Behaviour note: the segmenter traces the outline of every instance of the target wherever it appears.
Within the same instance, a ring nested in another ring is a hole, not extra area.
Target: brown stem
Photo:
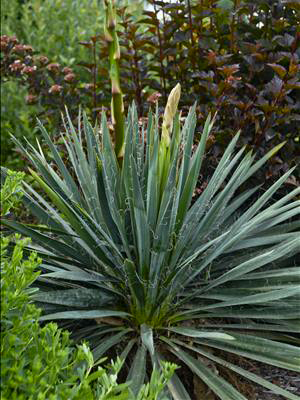
[[[96,47],[96,42],[93,42],[92,46],[94,67],[93,68],[93,101],[94,113],[95,119],[97,114],[96,110],[97,106],[96,91],[97,73],[97,66]]]
[[[203,21],[201,17],[199,25],[199,29],[197,29],[197,33],[198,55],[200,61],[202,57],[201,41],[203,32]],[[200,0],[200,6],[201,14],[203,11],[203,0]],[[198,65],[199,66],[200,66],[199,62]]]
[[[230,29],[231,33],[231,37],[230,41],[231,43],[230,48],[231,46],[231,52],[235,52],[235,31],[236,23],[235,14],[237,9],[239,5],[239,1],[238,0],[234,0],[234,6],[232,16],[231,24]]]
[[[156,16],[157,26],[157,30],[159,43],[160,61],[161,68],[162,72],[162,76],[161,78],[163,89],[164,102],[168,101],[167,100],[166,85],[166,81],[164,68],[163,61],[163,55],[162,42],[159,25],[159,19],[157,18],[157,14],[158,12],[155,3],[154,4],[154,9]]]
[[[268,12],[265,12],[265,28],[264,30],[265,34],[265,38],[267,39],[269,35],[268,36],[269,24]]]
[[[201,36],[199,38],[200,40],[202,36],[203,30],[203,18],[201,18],[200,23],[200,34]],[[200,0],[200,3],[201,13],[203,13],[203,0]]]
[[[141,93],[142,92],[140,82],[139,76],[138,58],[137,50],[135,48],[134,51],[134,62],[136,71],[135,75],[136,91],[136,95],[138,103],[138,108],[140,116],[144,115],[143,114],[143,105]]]
[[[195,41],[194,43],[193,31],[193,27],[192,16],[191,9],[190,0],[187,0],[188,14],[189,19],[190,31],[191,42],[194,47]]]
[[[163,23],[165,27],[166,25],[165,12],[163,8],[162,12],[163,10]],[[163,30],[163,32],[164,42],[167,43],[166,34],[165,35],[165,30]],[[170,58],[168,54],[167,55],[167,62],[169,65],[170,61]]]
[[[143,115],[143,106],[141,94],[141,88],[138,69],[138,56],[136,47],[133,45],[133,41],[128,40],[129,35],[128,30],[128,20],[125,19],[125,13],[122,13],[123,23],[127,45],[130,51],[131,51],[133,55],[133,59],[135,68],[132,68],[132,74],[133,80],[135,87],[135,96],[137,100],[137,105],[140,117],[141,116]],[[134,36],[133,40],[135,40],[135,34],[134,32]]]
[[[192,49],[195,47],[195,43],[193,35],[193,26],[192,17],[190,1],[191,0],[187,0],[188,15],[189,21],[190,33]],[[191,53],[191,57],[193,69],[195,70],[195,57],[192,56],[192,51]]]

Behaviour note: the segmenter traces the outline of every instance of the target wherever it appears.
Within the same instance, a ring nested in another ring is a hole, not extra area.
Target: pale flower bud
[[[172,90],[169,95],[166,107],[165,108],[162,127],[162,138],[165,142],[168,146],[170,142],[170,135],[172,131],[173,125],[173,120],[177,111],[179,101],[181,92],[181,85],[178,83]]]

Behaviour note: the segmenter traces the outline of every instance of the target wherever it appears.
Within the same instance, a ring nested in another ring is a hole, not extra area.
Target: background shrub
[[[211,139],[212,147],[209,164],[213,169],[234,132],[241,128],[242,133],[239,145],[246,145],[262,155],[265,151],[284,141],[288,142],[267,167],[256,177],[259,182],[280,175],[300,161],[299,105],[299,59],[300,55],[299,6],[298,2],[261,0],[257,2],[246,0],[212,0],[171,2],[150,0],[137,23],[137,12],[118,4],[120,26],[119,33],[122,57],[120,61],[122,89],[126,108],[135,99],[140,116],[146,116],[151,102],[155,102],[150,95],[157,91],[159,104],[165,104],[167,94],[176,82],[181,82],[184,95],[181,102],[187,107],[198,101],[197,117],[200,130],[208,113],[219,111]],[[50,74],[46,71],[41,75],[40,67],[32,77],[18,80],[27,86],[27,104],[39,105],[38,111],[43,113],[43,122],[53,129],[58,127],[59,121],[57,110],[62,111],[65,104],[76,110],[81,103],[94,121],[103,105],[109,109],[110,99],[107,56],[107,46],[102,34],[103,7],[95,1],[85,2],[83,7],[73,7],[69,1],[61,8],[57,6],[62,2],[41,2],[34,0],[23,5],[19,14],[14,10],[4,16],[4,33],[11,34],[16,33],[21,43],[32,46],[38,54],[47,56],[49,64],[59,62],[59,72]],[[4,117],[3,124],[6,133],[7,126],[18,133],[17,123],[24,118],[24,113],[14,119],[9,104],[19,104],[4,83],[6,98],[10,97],[12,102],[6,102],[5,107],[9,121]],[[28,121],[24,128],[26,135],[32,136],[34,124],[26,113]],[[65,82],[64,67],[73,68],[75,78]],[[299,169],[286,185],[298,185]],[[48,24],[50,8],[54,21]],[[9,22],[15,18],[16,26]],[[11,146],[6,142],[7,149]]]
[[[21,166],[20,162],[12,154],[8,132],[12,132],[16,136],[20,137],[25,136],[30,140],[34,139],[35,132],[36,116],[42,113],[44,123],[51,129],[57,128],[60,120],[60,113],[64,109],[64,104],[71,105],[78,112],[79,103],[92,109],[95,103],[87,104],[93,96],[92,87],[84,88],[84,82],[89,83],[94,75],[85,67],[79,67],[79,63],[84,61],[90,66],[93,56],[93,49],[78,43],[87,42],[91,36],[96,37],[101,33],[104,14],[102,1],[96,0],[73,1],[51,0],[42,1],[38,0],[23,1],[17,0],[1,0],[1,34],[11,37],[17,37],[18,41],[17,45],[31,46],[31,50],[22,52],[20,48],[14,53],[10,64],[4,63],[7,68],[13,61],[22,59],[26,66],[37,66],[38,70],[33,77],[30,73],[21,74],[21,70],[8,70],[11,75],[9,80],[3,68],[3,61],[6,57],[6,48],[2,48],[4,43],[1,39],[1,163],[12,168]],[[73,68],[76,74],[77,90],[82,91],[83,97],[71,90],[74,79],[70,81],[63,80],[67,73],[58,74],[55,70],[49,74],[44,74],[42,68],[51,63],[58,63],[60,72],[64,67]],[[135,16],[139,11],[141,1],[116,0],[116,3],[123,6],[129,3],[129,9]],[[56,84],[60,85],[62,80],[64,84],[64,92],[68,86],[66,94],[53,91],[49,94],[49,89]],[[45,63],[39,62],[35,64],[29,58],[34,53],[45,57],[49,61]]]
[[[16,35],[20,41],[30,43],[32,47],[37,48],[40,52],[45,54],[54,61],[72,65],[84,55],[84,49],[78,46],[78,42],[88,36],[92,36],[97,30],[101,30],[101,25],[103,17],[101,6],[97,0],[86,0],[82,1],[76,0],[61,0],[47,1],[35,0],[21,2],[18,0],[2,0],[2,11],[1,16],[2,30],[3,34],[11,35]]]
[[[20,42],[29,44],[41,54],[45,54],[55,62],[62,62],[68,65],[73,65],[85,56],[85,49],[78,45],[78,42],[87,36],[93,35],[101,26],[102,13],[96,0],[87,0],[83,2],[69,0],[65,1],[58,0],[52,1],[48,0],[44,1],[37,0],[21,2],[17,0],[1,0],[1,31],[4,35],[17,36]],[[5,163],[11,167],[17,166],[17,162],[12,156],[10,149],[11,147],[7,132],[9,131],[19,136],[23,135],[30,139],[34,137],[35,115],[42,110],[39,106],[28,108],[27,91],[18,89],[13,82],[4,82],[2,78],[1,91],[1,131],[6,133],[1,135],[1,164]],[[82,76],[84,76],[84,70],[81,70]],[[17,60],[20,54],[16,54]]]
[[[215,162],[223,152],[225,146],[236,131],[240,129],[242,133],[239,144],[254,148],[259,155],[283,141],[287,143],[269,167],[264,169],[257,178],[261,181],[281,174],[300,161],[299,99],[300,81],[300,58],[299,4],[291,1],[248,1],[212,0],[171,2],[150,0],[154,10],[146,10],[139,25],[133,23],[129,15],[121,9],[120,14],[124,31],[120,33],[123,53],[121,64],[123,91],[138,101],[140,113],[148,111],[144,105],[149,93],[149,89],[155,90],[161,94],[160,101],[164,104],[166,100],[166,95],[177,82],[181,83],[183,91],[182,104],[187,107],[197,100],[198,104],[197,117],[200,131],[209,112],[218,112],[211,140],[215,142],[211,153],[210,164],[215,166]]]

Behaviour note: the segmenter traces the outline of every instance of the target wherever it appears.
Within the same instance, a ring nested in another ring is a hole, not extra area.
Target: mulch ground
[[[239,357],[233,356],[233,360],[227,360],[233,362],[246,370],[288,391],[295,395],[299,396],[299,400],[300,400],[300,376],[298,372],[290,371],[260,362]],[[245,379],[238,375],[232,376],[226,376],[223,371],[223,377],[227,379],[232,384],[249,400],[285,400],[286,398],[280,395],[272,393],[271,391],[259,385]],[[227,357],[230,356],[227,352]],[[299,356],[300,354],[300,348],[299,350]]]
[[[300,377],[299,373],[292,371],[288,371],[283,369],[268,365],[264,364],[254,364],[256,371],[251,371],[282,388],[289,391],[295,395],[298,395],[300,400]],[[269,390],[257,385],[254,389],[254,395],[253,400],[284,400],[285,397],[271,393]]]

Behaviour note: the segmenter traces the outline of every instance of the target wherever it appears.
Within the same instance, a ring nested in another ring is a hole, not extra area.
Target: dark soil
[[[296,372],[290,371],[260,362],[239,357],[235,356],[229,361],[252,373],[253,373],[275,385],[290,392],[295,395],[299,396],[299,400],[300,400],[300,375]],[[237,374],[228,373],[228,369],[221,370],[221,375],[228,381],[249,400],[285,400],[286,398],[280,395],[272,393],[270,390],[243,378]],[[222,354],[224,359],[232,357],[227,353],[226,355]],[[300,348],[299,350],[299,356],[300,354]]]
[[[222,358],[268,381],[281,388],[286,390],[300,398],[300,375],[296,372],[287,370],[244,358],[232,354],[222,353]],[[243,396],[249,400],[285,400],[286,398],[280,395],[272,393],[271,391],[249,380],[244,379],[243,377],[231,371],[227,368],[223,368],[219,365],[214,367],[213,365],[206,365],[212,368],[216,367],[220,376],[221,376],[238,390]],[[190,370],[181,364],[178,374],[183,381],[190,395],[193,400],[219,400],[208,387],[194,378]],[[173,360],[179,364],[177,360]]]
[[[289,391],[300,398],[300,376],[297,372],[289,371],[279,368],[265,364],[258,364],[254,363],[255,373],[260,376],[272,383],[284,389]],[[260,386],[256,386],[254,395],[253,400],[284,400],[285,397],[271,393],[269,390],[264,388]]]

